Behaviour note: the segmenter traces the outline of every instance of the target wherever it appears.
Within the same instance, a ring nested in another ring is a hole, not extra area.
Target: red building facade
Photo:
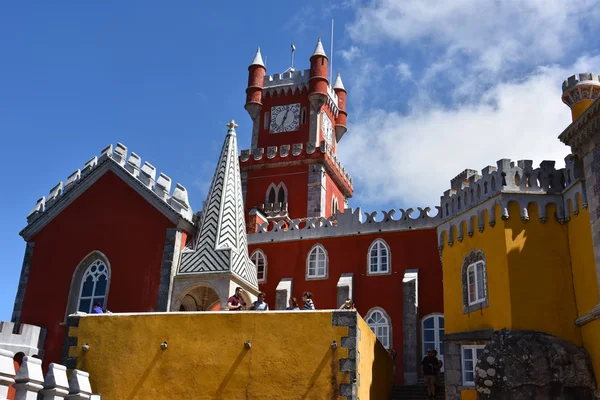
[[[69,362],[63,349],[69,344],[65,334],[68,314],[91,311],[96,302],[112,312],[215,311],[227,307],[227,299],[237,285],[243,286],[249,303],[259,290],[266,293],[271,309],[285,309],[291,296],[300,300],[302,292],[312,292],[317,309],[336,309],[349,297],[385,346],[397,352],[398,383],[416,381],[421,354],[426,347],[437,347],[442,355],[443,321],[442,281],[435,229],[440,217],[429,217],[429,209],[392,210],[381,217],[345,207],[353,192],[353,181],[337,157],[338,144],[346,132],[346,92],[339,73],[332,87],[329,81],[327,56],[320,41],[310,59],[310,69],[299,71],[291,69],[282,74],[268,76],[259,50],[249,68],[246,108],[252,120],[252,141],[248,150],[242,150],[238,158],[235,124],[232,120],[207,198],[206,209],[194,214],[189,204],[186,189],[179,184],[171,191],[171,179],[120,144],[108,147],[39,200],[28,218],[28,225],[21,233],[27,245],[12,322],[36,325],[46,329],[44,363]]]

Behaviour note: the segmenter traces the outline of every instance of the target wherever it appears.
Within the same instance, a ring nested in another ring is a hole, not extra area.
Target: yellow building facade
[[[394,381],[394,370],[391,358],[368,326],[355,311],[273,312],[265,312],[162,313],[85,315],[69,317],[70,360],[79,368],[89,372],[92,388],[105,399],[343,399],[349,398],[372,399],[386,399]]]
[[[593,398],[597,389],[593,376],[600,377],[600,332],[598,252],[595,248],[600,226],[594,223],[600,212],[594,196],[600,189],[600,181],[591,176],[597,167],[586,166],[586,154],[574,149],[573,154],[566,156],[564,169],[555,169],[555,162],[543,161],[537,169],[530,160],[517,161],[499,160],[496,167],[488,167],[482,171],[466,170],[451,181],[451,189],[445,192],[441,200],[442,223],[438,228],[440,251],[443,269],[445,325],[445,375],[447,399],[494,398],[503,393],[520,393],[532,398],[564,398],[575,393],[576,398]],[[573,123],[566,131],[573,137],[581,130],[590,129],[581,124],[593,112],[600,114],[600,106],[596,100],[600,94],[600,82],[595,74],[579,74],[563,84],[563,102],[572,107]],[[527,359],[540,376],[524,372],[513,374],[519,368],[526,370],[521,361],[510,361],[507,353]]]

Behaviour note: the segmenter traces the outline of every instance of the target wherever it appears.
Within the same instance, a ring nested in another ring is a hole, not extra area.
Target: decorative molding
[[[463,310],[463,314],[467,314],[487,307],[489,306],[489,297],[487,281],[487,263],[483,250],[476,250],[472,249],[468,255],[464,257],[461,269],[462,289]],[[468,293],[469,289],[468,284],[468,267],[473,264],[480,261],[484,262],[484,273],[483,280],[485,285],[484,288],[484,301],[471,305],[469,303]]]
[[[586,110],[559,135],[559,140],[565,144],[571,147],[572,152],[582,158],[600,142],[600,104],[597,98]]]
[[[320,217],[268,222],[260,225],[258,232],[248,235],[248,243],[255,244],[276,241],[286,241],[367,234],[382,232],[388,232],[424,229],[435,229],[442,221],[439,214],[439,206],[437,215],[431,216],[429,207],[423,208],[418,207],[418,217],[413,217],[415,209],[394,209],[382,212],[384,218],[378,219],[378,212],[363,213],[360,208],[353,209],[348,208],[343,212],[327,218]],[[400,216],[396,220],[394,216]]]

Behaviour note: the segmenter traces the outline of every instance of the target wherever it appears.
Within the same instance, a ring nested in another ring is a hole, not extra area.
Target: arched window
[[[338,205],[338,201],[336,197],[333,197],[332,200],[332,214],[336,214],[337,213],[339,209]]]
[[[273,183],[270,184],[267,190],[265,201],[265,204],[283,203],[287,202],[288,193],[287,192],[287,188],[283,182],[280,182],[277,186]]]
[[[378,307],[374,307],[376,308],[371,309],[366,316],[365,320],[368,325],[374,333],[383,346],[388,350],[391,346],[391,321],[389,317],[385,311]]]
[[[422,320],[421,330],[422,338],[421,336],[422,350],[422,356],[423,358],[426,354],[427,349],[434,349],[438,351],[438,358],[443,361],[444,353],[444,315],[436,313],[425,316]]]
[[[254,263],[257,269],[257,276],[258,282],[262,283],[266,282],[267,272],[267,259],[265,254],[260,250],[256,250],[252,253],[251,258],[252,262]]]
[[[84,275],[82,280],[78,303],[78,311],[87,313],[91,313],[95,303],[100,303],[104,308],[108,282],[108,269],[106,265],[102,260],[98,259],[89,266]]]
[[[486,260],[483,251],[479,250],[473,250],[463,259],[462,272],[463,304],[463,312],[466,314],[471,312],[488,306],[487,276],[486,265]]]
[[[317,243],[311,250],[307,258],[307,270],[306,279],[320,279],[327,278],[328,272],[328,257],[326,252],[323,246]]]
[[[99,251],[93,251],[84,258],[74,270],[73,276],[70,289],[65,317],[78,311],[90,313],[95,303],[100,303],[104,309],[106,307],[110,287],[111,273],[111,266],[106,256]]]
[[[390,263],[390,251],[388,245],[381,239],[376,239],[372,244],[369,249],[368,254],[368,269],[367,273],[370,275],[383,274],[387,274],[391,272]]]

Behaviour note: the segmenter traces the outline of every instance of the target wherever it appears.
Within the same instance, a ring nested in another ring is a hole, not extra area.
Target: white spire
[[[339,72],[338,71],[337,75],[333,88],[336,89],[340,89],[345,90],[345,88],[344,86]]]
[[[319,37],[318,42],[316,48],[312,56],[318,55],[327,57],[324,49],[320,38]]]
[[[265,67],[261,54],[260,49],[258,46],[256,54],[251,65],[258,65],[264,67]]]
[[[198,230],[192,242],[192,247],[184,250],[181,256],[179,268],[179,273],[211,274],[220,273],[227,273],[236,277],[245,289],[258,290],[256,266],[252,263],[248,256],[248,252],[242,190],[235,129],[237,125],[232,120],[228,125],[228,130],[216,168],[207,198]]]

